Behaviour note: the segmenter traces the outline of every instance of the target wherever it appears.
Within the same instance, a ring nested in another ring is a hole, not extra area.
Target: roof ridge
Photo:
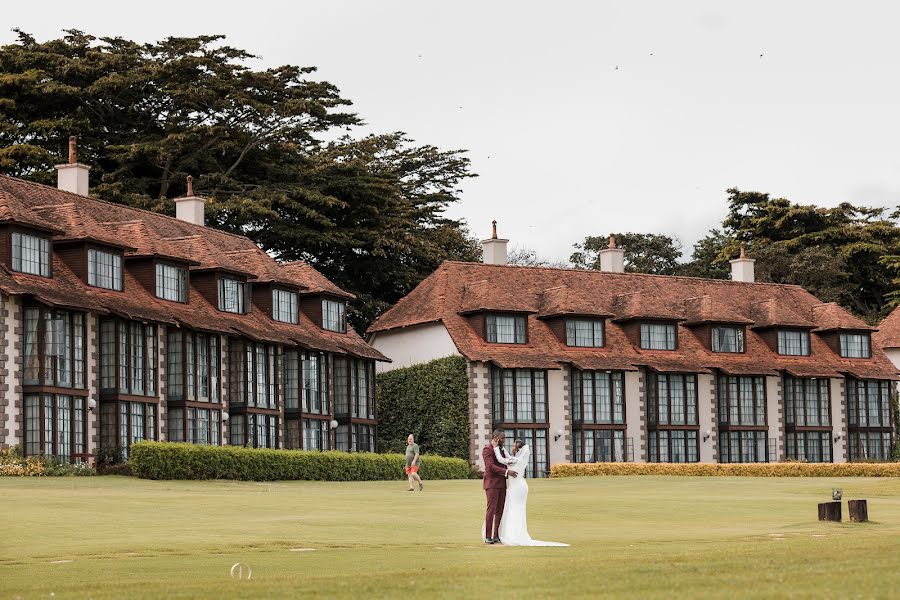
[[[590,269],[582,269],[571,267],[555,267],[530,265],[492,264],[476,262],[452,260],[446,260],[444,263],[478,267],[504,268],[564,272],[573,272],[591,274],[600,274],[621,277],[638,277],[672,279],[681,279],[695,281],[703,281],[739,285],[757,285],[774,286],[806,290],[799,285],[770,282],[761,282],[757,281],[751,282],[734,281],[729,279],[720,279],[704,277],[681,275],[670,275],[630,272],[624,272],[620,273]]]

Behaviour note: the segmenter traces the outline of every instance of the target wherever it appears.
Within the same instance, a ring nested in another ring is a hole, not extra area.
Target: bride
[[[568,546],[568,544],[535,540],[530,537],[527,527],[527,500],[529,488],[525,476],[526,470],[529,464],[530,448],[521,440],[515,440],[513,450],[513,457],[503,457],[499,447],[495,447],[494,451],[498,461],[508,466],[510,470],[515,471],[519,476],[509,478],[503,514],[499,528],[499,536],[502,544],[510,546]]]

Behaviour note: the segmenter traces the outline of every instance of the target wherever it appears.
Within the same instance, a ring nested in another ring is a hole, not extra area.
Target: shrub
[[[256,449],[226,446],[222,447],[160,442],[139,442],[131,447],[129,463],[135,476],[147,479],[220,479],[261,481],[284,480],[358,481],[405,479],[405,457],[400,454],[386,454]],[[429,455],[421,456],[421,474],[428,479],[466,479],[469,475],[469,466],[465,460]]]
[[[41,456],[23,457],[19,448],[13,448],[6,450],[0,450],[0,476],[87,476],[95,474],[95,470],[85,463],[72,464]]]
[[[404,452],[407,436],[412,432],[423,453],[433,453],[444,456],[468,459],[470,433],[469,422],[468,378],[466,360],[460,356],[452,356],[431,361],[426,363],[379,374],[377,378],[377,388],[379,424],[378,431],[380,448],[387,452]]]
[[[652,463],[623,463],[597,463],[559,464],[551,466],[551,477],[647,475],[694,476],[736,476],[759,477],[900,477],[900,463],[845,463],[841,464],[789,462],[775,463],[729,464],[694,463],[686,464]]]

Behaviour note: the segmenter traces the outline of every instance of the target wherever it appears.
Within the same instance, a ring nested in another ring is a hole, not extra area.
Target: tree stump
[[[818,516],[820,521],[830,521],[841,522],[842,518],[841,501],[836,501],[834,502],[818,503]]]
[[[867,500],[850,500],[848,503],[848,509],[849,517],[852,522],[868,522],[867,504]]]

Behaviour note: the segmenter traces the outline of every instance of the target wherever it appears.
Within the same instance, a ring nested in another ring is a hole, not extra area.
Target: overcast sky
[[[14,40],[13,26],[42,38],[56,37],[64,27],[149,42],[171,35],[225,33],[231,43],[261,56],[255,68],[288,63],[318,66],[320,77],[338,85],[373,131],[403,130],[419,142],[468,150],[478,178],[464,183],[463,201],[450,214],[465,219],[476,236],[488,236],[492,218],[500,222],[500,234],[549,258],[568,258],[573,243],[587,236],[625,230],[676,235],[689,247],[724,216],[726,187],[763,191],[799,202],[833,206],[842,201],[881,206],[900,205],[900,5],[890,2],[642,2],[358,1],[148,2],[131,14],[128,2],[56,1],[3,3],[0,44]]]

